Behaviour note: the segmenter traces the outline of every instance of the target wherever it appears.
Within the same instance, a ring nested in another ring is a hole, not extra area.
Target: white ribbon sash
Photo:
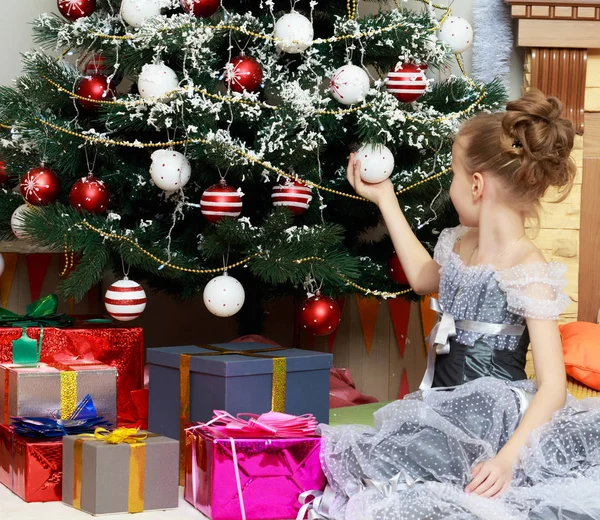
[[[456,336],[456,329],[484,334],[499,335],[511,335],[518,336],[522,335],[525,330],[525,325],[495,324],[469,320],[455,320],[451,313],[443,311],[437,299],[431,297],[430,304],[430,308],[438,314],[438,320],[427,338],[429,348],[426,372],[419,387],[420,391],[432,388],[435,370],[435,354],[440,355],[448,354],[450,351],[450,339]]]

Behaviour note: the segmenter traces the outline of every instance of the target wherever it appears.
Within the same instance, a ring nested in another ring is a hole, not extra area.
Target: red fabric
[[[141,389],[139,390],[135,390],[130,393],[131,402],[126,410],[119,414],[119,427],[136,428],[142,430],[148,430],[148,423],[149,389]]]
[[[365,395],[356,390],[355,384],[349,370],[347,369],[333,367],[330,372],[330,399],[329,403],[330,409],[378,402],[376,398],[371,396]]]

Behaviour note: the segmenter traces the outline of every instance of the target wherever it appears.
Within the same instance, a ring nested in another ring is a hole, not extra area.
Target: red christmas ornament
[[[212,16],[217,11],[220,6],[220,0],[181,0],[181,4],[184,10],[188,14],[192,14],[196,17],[201,18],[206,18]]]
[[[83,99],[78,99],[80,105],[86,110],[92,112],[98,110],[99,104],[94,101],[108,101],[114,97],[114,92],[106,76],[99,74],[83,78],[79,83],[76,93],[79,96],[83,98],[89,99],[92,101],[87,101]]]
[[[74,21],[80,18],[89,16],[96,10],[96,0],[58,0],[57,3],[59,12],[66,18],[69,20]]]
[[[411,102],[416,100],[425,93],[427,87],[427,83],[424,71],[427,69],[427,65],[418,65],[410,63],[399,63],[394,70],[389,72],[387,76],[386,86],[388,91],[394,95],[400,102]]]
[[[110,193],[103,181],[90,174],[89,175],[76,181],[71,190],[70,195],[70,202],[73,207],[79,211],[84,210],[90,213],[100,214],[106,211],[110,198]]]
[[[324,296],[317,292],[315,296],[306,298],[302,304],[301,319],[301,324],[306,330],[314,335],[319,336],[328,335],[336,329],[341,319],[341,312],[336,301],[330,297]]]
[[[43,165],[30,169],[23,177],[21,181],[20,188],[23,198],[29,203],[33,205],[47,205],[55,201],[58,196],[60,189],[60,181],[58,176],[51,170]]]
[[[399,284],[408,285],[408,280],[405,274],[399,259],[395,251],[394,251],[392,255],[388,261],[388,271],[391,278]]]
[[[252,92],[257,92],[260,88],[263,78],[263,74],[261,66],[254,58],[247,56],[237,56],[230,61],[225,70],[224,81],[227,86],[233,91],[241,93],[245,91]]]
[[[312,199],[312,191],[311,187],[297,181],[286,180],[286,182],[274,186],[272,191],[271,198],[274,206],[281,206],[288,207],[295,215],[299,215],[303,213],[307,210]]]
[[[6,164],[5,162],[0,160],[0,187],[7,186],[9,185],[9,176],[7,171],[6,170]]]
[[[227,185],[223,179],[221,182],[210,187],[203,193],[200,203],[202,215],[210,222],[215,223],[220,221],[226,217],[237,218],[241,214],[242,206],[242,193],[232,186]]]

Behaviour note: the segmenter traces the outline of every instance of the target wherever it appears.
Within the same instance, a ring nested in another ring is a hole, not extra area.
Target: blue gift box
[[[242,412],[261,414],[271,410],[274,387],[274,358],[285,358],[285,413],[297,415],[312,413],[321,424],[329,421],[329,382],[332,354],[296,349],[273,350],[274,346],[257,343],[228,343],[206,346],[183,346],[152,348],[146,352],[150,373],[149,409],[149,431],[176,439],[180,436],[181,397],[180,390],[181,354],[191,354],[189,361],[189,421],[194,422],[206,422],[213,418],[213,410],[224,410],[234,415]],[[218,350],[248,351],[250,355],[226,354]]]

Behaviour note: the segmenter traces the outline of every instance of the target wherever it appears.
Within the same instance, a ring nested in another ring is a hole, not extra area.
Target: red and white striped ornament
[[[242,199],[243,193],[235,187],[227,185],[225,181],[221,179],[221,182],[210,187],[203,193],[200,203],[202,215],[209,221],[213,223],[219,222],[226,217],[237,218],[241,213],[243,204]]]
[[[387,90],[395,96],[399,101],[408,103],[416,100],[424,94],[427,88],[427,82],[424,70],[427,69],[427,65],[418,65],[411,63],[398,63],[394,70],[388,73],[386,83]]]
[[[105,293],[104,301],[107,312],[115,319],[119,321],[130,321],[140,316],[145,309],[147,300],[145,292],[141,285],[125,276],[123,279],[112,284]]]
[[[312,197],[312,188],[300,182],[288,180],[285,183],[274,185],[271,196],[272,202],[274,206],[283,206],[289,208],[295,215],[299,215],[305,212],[309,207]]]

